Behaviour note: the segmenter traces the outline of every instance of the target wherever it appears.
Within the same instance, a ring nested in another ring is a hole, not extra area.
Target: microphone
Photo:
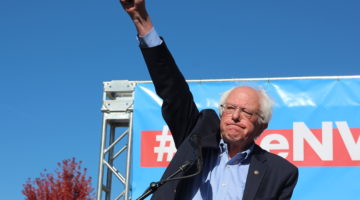
[[[201,140],[199,135],[195,134],[190,137],[190,144],[193,149],[193,152],[196,158],[195,159],[190,161],[188,160],[183,163],[175,172],[165,179],[162,180],[157,182],[152,182],[148,188],[146,190],[137,200],[142,200],[146,198],[148,196],[156,191],[159,187],[167,182],[171,181],[184,179],[192,177],[198,175],[202,170],[203,161],[201,145]],[[174,177],[177,175],[181,172],[186,172],[194,163],[195,161],[197,164],[197,169],[195,173],[189,175],[178,177]]]

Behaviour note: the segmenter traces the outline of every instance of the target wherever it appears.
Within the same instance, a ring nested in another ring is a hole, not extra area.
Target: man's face
[[[257,91],[252,88],[248,87],[238,87],[231,91],[225,102],[226,107],[225,107],[221,116],[220,127],[221,135],[223,139],[227,143],[232,146],[238,146],[241,148],[246,148],[256,137],[260,135],[263,130],[267,127],[267,124],[259,124],[258,121],[259,116],[254,113],[259,113],[260,109],[259,96]],[[249,113],[252,114],[250,118]]]

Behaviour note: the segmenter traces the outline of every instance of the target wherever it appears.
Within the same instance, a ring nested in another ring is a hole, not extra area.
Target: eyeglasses
[[[245,118],[250,119],[253,117],[251,116],[257,115],[262,119],[264,120],[263,116],[256,112],[252,112],[245,108],[236,106],[231,104],[224,104],[220,105],[223,110],[224,113],[230,115],[232,115],[235,111],[239,109],[240,113],[240,115],[244,116]]]

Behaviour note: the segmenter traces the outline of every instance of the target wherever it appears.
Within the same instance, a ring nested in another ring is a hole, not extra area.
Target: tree
[[[56,177],[51,173],[47,173],[46,169],[40,174],[40,178],[36,178],[35,180],[28,179],[22,191],[22,193],[26,196],[26,200],[91,200],[95,199],[93,194],[93,189],[91,185],[91,177],[86,178],[86,173],[87,169],[85,168],[81,171],[81,161],[76,162],[75,157],[71,159],[65,160],[60,163],[57,163],[58,167],[55,172],[56,172]]]

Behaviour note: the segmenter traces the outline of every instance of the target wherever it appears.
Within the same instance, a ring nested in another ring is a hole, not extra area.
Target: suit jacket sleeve
[[[195,123],[198,116],[199,112],[194,102],[193,97],[185,80],[178,68],[164,41],[160,46],[149,48],[141,48],[141,50],[148,68],[152,80],[155,86],[156,93],[163,99],[162,112],[163,117],[172,133],[176,147],[178,147],[190,132]]]

